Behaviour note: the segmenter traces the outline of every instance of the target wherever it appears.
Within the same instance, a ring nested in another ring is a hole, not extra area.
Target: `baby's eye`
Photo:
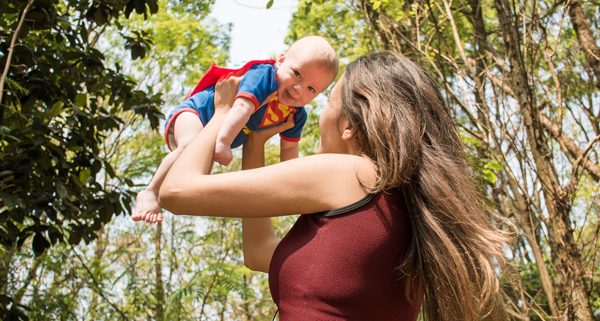
[[[313,87],[308,87],[309,91],[313,93],[317,92],[316,91]]]
[[[301,76],[299,72],[298,71],[294,71],[295,76],[298,78],[302,77]]]

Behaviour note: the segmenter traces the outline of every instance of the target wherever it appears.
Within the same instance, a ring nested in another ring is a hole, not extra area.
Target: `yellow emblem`
[[[277,97],[274,97],[268,104],[263,119],[260,124],[258,128],[266,127],[282,122],[292,113],[296,110],[293,108],[279,103]]]

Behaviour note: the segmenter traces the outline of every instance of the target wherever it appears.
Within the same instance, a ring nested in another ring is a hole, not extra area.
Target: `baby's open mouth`
[[[290,93],[288,90],[285,90],[285,95],[287,99],[291,100],[295,100],[295,99]]]

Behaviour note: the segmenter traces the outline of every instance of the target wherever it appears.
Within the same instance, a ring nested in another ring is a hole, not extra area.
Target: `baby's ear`
[[[276,62],[277,66],[279,66],[285,59],[286,52],[282,52],[284,53],[281,53]]]

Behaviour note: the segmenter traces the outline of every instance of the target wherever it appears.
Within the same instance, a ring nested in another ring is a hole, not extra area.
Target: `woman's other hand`
[[[286,121],[279,124],[259,131],[254,131],[249,135],[247,140],[244,145],[249,144],[259,146],[261,149],[269,139],[275,135],[285,131],[294,127],[295,125],[295,113],[289,115]]]

